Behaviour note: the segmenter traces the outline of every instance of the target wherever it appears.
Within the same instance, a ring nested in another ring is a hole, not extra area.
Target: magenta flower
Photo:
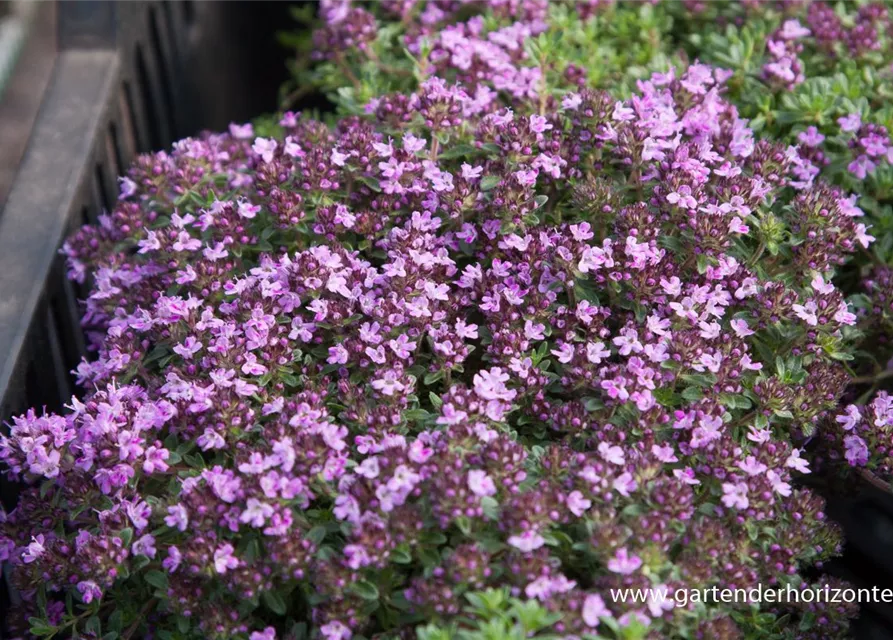
[[[476,495],[482,497],[494,496],[497,492],[495,484],[491,478],[483,471],[474,469],[468,472],[468,488]]]
[[[608,561],[607,566],[609,570],[615,573],[626,575],[632,574],[642,566],[642,561],[637,555],[629,555],[628,551],[624,548],[618,549],[613,558]]]
[[[78,592],[81,594],[81,598],[84,604],[89,604],[95,600],[99,600],[102,596],[102,591],[98,585],[92,580],[78,582],[77,587]]]
[[[722,489],[724,494],[722,498],[723,504],[727,507],[741,510],[745,509],[749,506],[748,491],[748,487],[746,483],[740,482],[735,483],[722,483]]]
[[[529,553],[541,547],[545,544],[545,539],[534,530],[527,530],[520,534],[508,537],[508,544],[516,548],[525,553]]]
[[[213,555],[214,567],[217,573],[224,574],[231,570],[238,568],[240,563],[238,559],[233,556],[234,549],[231,544],[227,543],[217,548]]]

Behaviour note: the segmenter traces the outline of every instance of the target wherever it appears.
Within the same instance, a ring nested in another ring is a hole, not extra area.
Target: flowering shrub
[[[836,581],[822,575],[822,563],[839,551],[840,533],[824,516],[822,499],[795,481],[811,471],[803,447],[818,423],[836,421],[858,335],[856,314],[832,281],[838,269],[873,240],[853,197],[819,177],[803,181],[801,155],[783,145],[760,140],[723,94],[730,72],[695,64],[643,81],[628,99],[576,85],[542,89],[542,76],[505,67],[505,85],[470,84],[438,69],[407,90],[376,96],[366,114],[341,118],[333,127],[287,112],[267,136],[246,125],[177,143],[171,152],[142,157],[122,181],[121,199],[99,226],[84,228],[65,245],[72,279],[90,284],[83,322],[97,357],[77,368],[86,395],[61,414],[16,416],[0,450],[11,477],[29,485],[0,529],[0,551],[23,598],[15,624],[31,636],[111,638],[430,638],[844,638],[854,605],[616,602],[608,594],[614,588],[748,588],[760,583],[816,591]],[[350,9],[319,33],[318,49],[348,70],[374,34],[362,9]],[[494,7],[523,24],[545,19],[521,2]],[[501,32],[510,52],[524,26]]]
[[[866,213],[878,242],[854,261],[841,280],[846,292],[859,293],[853,300],[863,345],[850,365],[860,386],[851,395],[865,401],[893,372],[893,350],[889,337],[893,321],[893,225],[893,146],[888,132],[893,125],[893,23],[887,6],[880,2],[598,2],[530,2],[460,3],[387,2],[366,6],[337,2],[324,4],[325,28],[317,32],[314,68],[295,74],[302,85],[321,87],[343,113],[363,113],[364,108],[392,109],[391,94],[412,91],[431,74],[459,83],[478,106],[524,108],[525,102],[539,102],[542,113],[553,109],[561,95],[584,88],[606,88],[623,97],[653,71],[663,73],[692,59],[720,67],[727,74],[723,97],[736,106],[757,136],[789,145],[794,187],[803,189],[821,180],[859,196],[857,205]],[[836,422],[824,423],[831,448],[826,457],[854,464],[865,456],[846,456]],[[893,443],[893,434],[866,424],[872,457],[884,458]],[[887,468],[866,464],[871,472],[893,480]],[[368,26],[362,38],[351,39],[360,24]],[[335,40],[339,46],[329,50],[324,44]]]

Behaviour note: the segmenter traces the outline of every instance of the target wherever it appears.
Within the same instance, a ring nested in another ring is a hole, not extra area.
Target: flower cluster
[[[321,87],[344,112],[359,113],[372,99],[388,108],[432,75],[458,83],[480,109],[493,104],[515,108],[524,100],[537,100],[541,114],[560,107],[567,93],[584,88],[607,88],[620,98],[632,94],[651,72],[664,72],[694,60],[728,70],[725,99],[734,104],[758,137],[787,145],[796,189],[806,189],[820,180],[859,196],[859,206],[866,214],[879,241],[871,249],[878,263],[893,261],[893,218],[889,215],[893,191],[893,144],[889,132],[893,124],[893,29],[888,8],[884,2],[832,3],[820,0],[791,2],[529,2],[502,3],[384,3],[373,12],[380,30],[370,54],[355,61],[363,79],[349,84],[341,66],[329,63],[300,78],[300,83]],[[868,346],[886,340],[881,333],[866,330],[863,335]],[[847,280],[865,277],[857,269],[868,262],[862,253]],[[860,374],[873,368],[870,363],[858,362],[852,366]]]
[[[570,638],[845,637],[852,606],[789,604],[618,602],[608,596],[617,588],[749,588],[759,584],[823,590],[822,564],[840,550],[840,533],[825,516],[823,499],[796,481],[811,470],[805,447],[816,425],[835,421],[849,378],[843,361],[852,356],[859,316],[833,281],[839,269],[873,241],[855,197],[817,175],[806,180],[799,150],[761,139],[726,95],[731,72],[698,63],[649,76],[627,97],[588,87],[580,68],[555,68],[545,40],[549,3],[511,1],[490,4],[490,19],[463,17],[461,3],[386,2],[379,8],[407,24],[410,51],[428,71],[413,87],[378,94],[330,127],[288,111],[266,126],[233,125],[229,132],[182,140],[170,151],[142,157],[122,180],[120,201],[99,225],[79,230],[64,247],[71,277],[90,285],[83,318],[95,355],[76,370],[86,395],[60,414],[16,416],[0,443],[0,457],[11,477],[28,485],[0,529],[0,552],[23,599],[14,622],[23,634],[253,640],[371,637],[444,637],[497,616],[505,634],[545,632]],[[318,42],[326,63],[343,66],[375,49],[366,10],[331,3]],[[611,9],[591,2],[579,14],[596,23]]]
[[[893,460],[890,455],[893,451],[893,401],[887,392],[882,391],[866,406],[851,404],[834,417],[835,427],[826,430],[828,438],[838,441],[831,451],[842,453],[848,465],[859,468],[865,467],[883,476],[890,477],[893,473]]]

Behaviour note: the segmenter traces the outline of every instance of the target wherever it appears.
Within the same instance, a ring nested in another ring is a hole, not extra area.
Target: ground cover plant
[[[873,395],[890,378],[893,280],[889,265],[893,259],[893,144],[888,133],[893,123],[893,25],[887,2],[696,2],[595,2],[457,3],[330,3],[325,14],[327,25],[310,40],[285,40],[310,55],[296,57],[294,73],[299,87],[322,89],[342,114],[360,114],[390,93],[412,91],[430,74],[459,83],[476,100],[511,108],[583,87],[606,89],[627,98],[641,80],[697,61],[721,68],[728,76],[722,91],[759,138],[789,145],[794,164],[792,186],[802,189],[819,179],[851,193],[878,240],[837,274],[837,283],[851,298],[858,316],[859,347],[846,356],[853,384],[847,396],[847,416],[827,424],[820,435],[830,446],[815,459],[845,463],[888,491],[893,433],[885,418],[861,422],[854,417],[865,403],[886,407],[885,390],[875,402]]]
[[[713,6],[550,5],[544,2],[389,3],[365,7],[325,2],[309,80],[337,92],[338,115],[325,123],[288,111],[270,122],[180,141],[171,151],[142,157],[127,174],[115,210],[65,244],[71,278],[90,286],[83,321],[96,356],[77,370],[86,395],[59,415],[36,411],[14,418],[0,451],[10,476],[28,486],[0,529],[0,551],[24,600],[14,621],[22,635],[53,637],[272,640],[276,638],[845,638],[854,605],[809,602],[770,604],[613,600],[610,589],[788,586],[811,593],[842,584],[821,571],[843,542],[820,497],[799,481],[821,462],[824,474],[866,464],[882,474],[888,396],[870,394],[883,379],[860,353],[861,340],[887,317],[868,302],[889,284],[876,275],[860,290],[882,228],[883,200],[863,208],[848,175],[820,167],[816,145],[791,146],[790,136],[820,136],[795,122],[785,134],[743,102],[739,71],[687,58],[686,20],[717,23]],[[591,26],[638,34],[645,18],[654,24],[640,36],[645,52],[626,46],[595,80],[583,62]],[[782,18],[783,44],[806,37],[783,11],[748,4],[706,39]],[[860,129],[871,114],[846,107],[840,116],[857,141],[844,152],[878,159],[871,176],[885,169]],[[862,399],[847,391],[856,376],[867,376]]]

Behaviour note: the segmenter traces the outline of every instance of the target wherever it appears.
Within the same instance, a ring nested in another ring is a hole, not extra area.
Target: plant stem
[[[757,249],[754,255],[749,262],[749,266],[755,266],[757,262],[764,252],[766,248],[766,244],[765,239],[761,239]]]
[[[877,382],[888,378],[893,377],[893,370],[889,369],[876,374],[856,377],[851,380],[851,384],[861,384]]]
[[[140,624],[146,616],[158,602],[157,600],[153,598],[146,603],[141,610],[137,618],[125,632],[122,636],[122,640],[131,640],[139,627]]]
[[[859,471],[859,475],[870,484],[883,491],[889,493],[891,490],[890,484],[880,479],[872,472],[866,469],[862,469]]]
[[[362,85],[360,81],[353,72],[350,67],[340,54],[337,58],[338,67],[351,82],[354,88],[358,91],[362,89]]]

